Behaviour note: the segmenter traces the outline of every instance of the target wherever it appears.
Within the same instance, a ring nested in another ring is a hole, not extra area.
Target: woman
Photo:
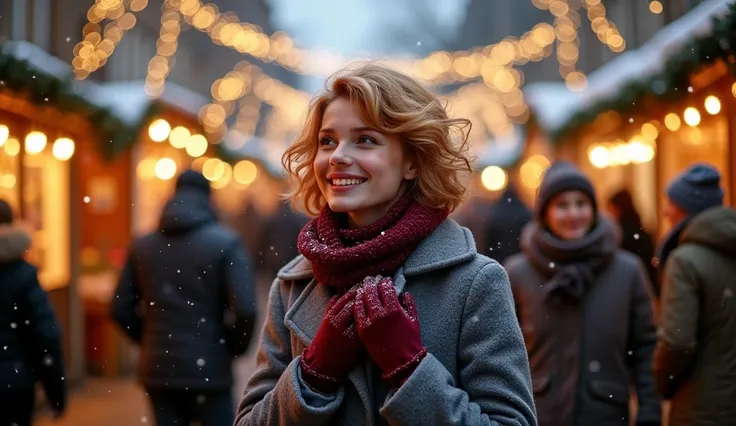
[[[587,426],[627,425],[629,420],[630,385],[633,380],[639,405],[636,425],[659,425],[661,421],[661,405],[654,386],[651,365],[656,340],[646,274],[639,260],[632,254],[617,249],[614,225],[598,214],[594,189],[589,180],[571,165],[559,162],[548,169],[538,190],[535,218],[522,232],[522,253],[509,259],[506,266],[517,305],[517,313],[523,331],[530,360],[535,400],[540,426]]]
[[[35,400],[35,384],[37,380],[43,384],[49,404],[55,416],[59,417],[65,408],[66,398],[61,343],[61,331],[46,294],[39,284],[36,269],[24,260],[23,256],[30,246],[31,240],[27,233],[12,224],[13,218],[12,210],[7,202],[0,199],[0,425],[31,426]]]
[[[317,217],[305,226],[298,238],[299,256],[283,268],[272,286],[266,320],[258,351],[258,365],[245,390],[237,418],[236,425],[532,425],[536,424],[528,365],[520,329],[516,323],[507,275],[499,264],[477,253],[471,233],[446,217],[460,203],[465,192],[464,173],[471,171],[465,145],[454,140],[451,131],[469,125],[466,119],[450,119],[440,101],[416,80],[392,70],[374,64],[336,75],[311,104],[303,133],[284,156],[284,164],[296,184],[291,196],[298,207]]]
[[[652,237],[644,230],[640,215],[637,211],[631,194],[628,190],[624,189],[615,193],[609,200],[608,209],[612,216],[616,219],[621,230],[621,248],[638,256],[641,260],[646,269],[651,288],[655,297],[659,298],[659,287],[656,275],[656,270],[653,263],[654,251],[654,245]]]

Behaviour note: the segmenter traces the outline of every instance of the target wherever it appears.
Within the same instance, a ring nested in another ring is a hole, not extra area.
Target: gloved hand
[[[310,387],[319,392],[326,394],[335,393],[349,372],[358,361],[361,350],[361,344],[357,337],[355,324],[353,318],[353,308],[356,290],[351,290],[341,296],[334,296],[329,302],[321,324],[310,346],[303,351],[300,363],[302,378]]]
[[[392,280],[388,278],[381,278],[378,282],[366,283],[359,291],[354,304],[354,313],[359,337],[370,356],[383,373],[383,379],[389,381],[394,389],[400,387],[410,376],[428,351],[422,344],[416,306],[412,296],[408,293],[402,294],[401,303],[397,296]]]

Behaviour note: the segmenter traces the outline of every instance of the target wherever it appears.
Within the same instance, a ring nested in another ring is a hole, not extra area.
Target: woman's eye
[[[375,139],[369,136],[360,136],[358,139],[358,143],[365,144],[363,143],[374,144],[376,143]]]
[[[325,137],[321,139],[320,138],[319,144],[322,146],[328,146],[336,144],[335,140],[333,138],[329,137]]]

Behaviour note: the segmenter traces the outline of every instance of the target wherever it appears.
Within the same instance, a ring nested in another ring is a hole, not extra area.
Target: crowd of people
[[[304,130],[282,158],[294,185],[288,195],[294,208],[313,216],[293,237],[269,244],[299,251],[292,261],[273,260],[274,279],[266,306],[255,306],[257,259],[235,232],[222,225],[212,205],[208,180],[191,170],[178,177],[176,191],[162,213],[158,230],[133,242],[112,303],[111,316],[129,338],[142,346],[139,374],[159,426],[199,424],[203,426],[296,425],[439,425],[578,426],[731,425],[736,417],[736,300],[736,209],[725,206],[720,174],[710,165],[696,163],[669,182],[663,214],[673,226],[656,251],[627,191],[620,191],[601,207],[592,182],[571,163],[556,162],[544,173],[532,211],[519,200],[511,185],[484,218],[488,225],[475,235],[449,217],[466,198],[466,175],[473,172],[465,135],[469,121],[450,117],[440,100],[416,80],[386,67],[370,64],[336,74],[310,105]],[[0,424],[31,425],[34,381],[43,382],[50,405],[60,416],[66,403],[59,328],[33,268],[22,259],[31,240],[14,224],[9,206],[0,202]],[[257,364],[238,407],[231,405],[232,363],[257,338]],[[267,313],[260,338],[255,329],[257,308]],[[671,402],[668,416],[663,416],[663,399]],[[273,231],[287,227],[275,222]]]

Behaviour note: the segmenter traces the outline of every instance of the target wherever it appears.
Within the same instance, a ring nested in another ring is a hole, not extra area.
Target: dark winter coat
[[[316,282],[309,262],[300,255],[281,270],[271,289],[268,312],[258,351],[258,365],[247,386],[238,411],[236,426],[335,425],[347,426],[384,425],[482,425],[531,426],[536,424],[527,358],[520,329],[514,317],[513,302],[506,273],[497,262],[478,254],[471,233],[451,220],[446,220],[416,248],[392,278],[399,292],[408,291],[414,296],[418,309],[422,341],[429,352],[406,382],[395,392],[391,391],[370,359],[354,367],[345,384],[333,397],[322,396],[310,390],[300,377],[299,355],[312,342],[334,290]]]
[[[520,238],[523,228],[532,218],[532,213],[521,200],[513,187],[509,186],[494,204],[490,207],[488,215],[485,219],[486,224],[484,241],[486,245],[483,249],[483,253],[503,264],[508,258],[520,252]]]
[[[516,302],[517,312],[528,350],[539,426],[596,426],[629,425],[630,385],[635,385],[640,407],[636,424],[658,424],[661,420],[661,401],[656,392],[651,369],[651,364],[656,338],[646,273],[639,260],[632,254],[616,249],[612,225],[608,239],[610,247],[604,261],[594,269],[584,293],[578,298],[550,298],[547,292],[549,285],[561,275],[553,275],[536,260],[531,240],[535,232],[549,232],[532,223],[522,236],[523,253],[509,259],[506,264]],[[563,274],[578,261],[569,253],[557,253],[552,263],[545,259],[551,269]]]
[[[731,425],[736,421],[736,208],[717,207],[699,214],[684,228],[677,248],[671,253],[665,269],[661,301],[661,323],[653,370],[660,390],[665,398],[671,399],[670,426]]]
[[[621,248],[638,256],[645,268],[647,275],[653,294],[658,298],[660,293],[659,282],[653,260],[655,253],[654,243],[651,235],[644,230],[639,217],[622,217],[618,220],[621,231]]]
[[[38,380],[42,383],[49,403],[57,411],[62,411],[66,404],[66,388],[64,380],[64,366],[62,352],[62,336],[60,326],[47,296],[38,281],[36,268],[25,261],[22,257],[31,244],[30,238],[23,230],[7,225],[0,225],[0,387],[4,390],[21,390],[32,389]]]
[[[127,262],[122,272],[112,305],[112,316],[126,334],[141,345],[140,378],[146,386],[173,389],[211,389],[226,388],[232,385],[232,359],[245,352],[251,339],[256,318],[254,281],[249,259],[237,236],[218,224],[208,198],[202,193],[189,190],[179,190],[166,206],[161,217],[160,230],[137,240],[132,244]]]

